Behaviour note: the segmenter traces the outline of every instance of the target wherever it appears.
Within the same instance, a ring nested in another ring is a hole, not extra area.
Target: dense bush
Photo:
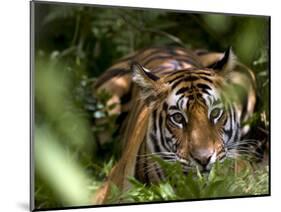
[[[145,202],[152,201],[157,202],[162,201],[208,199],[226,197],[232,197],[268,194],[268,167],[263,167],[260,169],[254,171],[250,165],[246,166],[243,171],[238,173],[234,171],[235,169],[235,161],[227,160],[222,163],[216,163],[209,174],[202,174],[199,170],[195,170],[187,175],[182,171],[182,166],[178,163],[171,163],[157,159],[166,175],[166,179],[158,185],[144,185],[133,178],[129,178],[132,186],[127,192],[121,193],[117,188],[113,189],[113,193],[108,203],[113,203],[120,201],[129,203],[136,202]]]

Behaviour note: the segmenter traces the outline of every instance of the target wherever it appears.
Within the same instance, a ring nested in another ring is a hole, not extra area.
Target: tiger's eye
[[[218,118],[221,114],[221,109],[217,108],[215,108],[215,110],[214,108],[210,114],[210,118],[214,119]]]
[[[184,118],[183,115],[180,114],[180,113],[176,113],[171,116],[172,120],[176,123],[181,124],[184,122]]]

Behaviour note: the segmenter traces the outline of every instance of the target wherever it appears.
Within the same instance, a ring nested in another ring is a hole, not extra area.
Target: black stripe
[[[160,133],[160,141],[163,147],[165,148],[163,135],[162,134],[162,123],[163,119],[160,111],[159,116],[158,123],[159,127],[158,125],[159,128],[158,129]]]
[[[203,66],[196,61],[191,58],[175,58],[176,60],[180,62],[184,62],[193,66],[197,68],[203,68]]]
[[[234,122],[235,124],[234,120],[235,116],[234,118],[234,112],[232,108],[228,109],[230,110],[229,116],[230,120],[230,129],[228,131],[230,138],[229,136],[229,140],[230,140],[234,141],[233,137],[235,136],[233,134]]]
[[[203,101],[205,103],[206,103],[204,97],[203,99],[202,93],[196,93],[195,96],[198,100]],[[205,91],[205,93],[206,93],[206,92]]]
[[[163,134],[163,133],[162,129],[163,130],[162,126],[163,122],[163,118],[161,112],[159,115],[159,129],[158,129],[160,133],[160,142],[163,148],[167,150],[168,152],[169,150],[169,149],[166,144]]]
[[[180,107],[183,111],[183,102],[185,102],[181,99],[178,100],[178,101],[180,105]]]
[[[207,89],[202,89],[202,91],[201,89],[202,93],[204,93],[210,95],[211,95]]]
[[[184,97],[184,95],[183,95],[177,99],[179,100],[177,101],[181,101]]]
[[[189,91],[191,88],[189,87],[183,87],[177,91],[176,94],[177,95],[178,95],[185,92]]]
[[[175,67],[164,65],[166,66],[159,66],[155,68],[151,69],[151,72],[155,73],[160,72],[162,74],[167,73],[163,71],[168,70],[170,72],[176,70]]]
[[[202,76],[200,76],[201,79],[209,82],[209,83],[213,83],[213,82],[210,78]]]
[[[163,104],[163,111],[167,111],[168,107],[168,105],[165,101]]]
[[[172,89],[173,89],[178,85],[183,82],[188,82],[193,81],[201,79],[200,78],[196,76],[192,76],[192,74],[190,77],[190,75],[186,77],[184,77],[184,78],[179,80],[173,83],[175,84],[172,85]]]
[[[157,166],[159,166],[158,162],[156,165],[155,163],[156,168],[155,171],[157,175],[159,180],[162,179],[163,179],[163,177],[161,173],[160,174],[160,169],[157,169]]]
[[[200,78],[205,77],[201,75],[209,76],[213,76],[212,75],[208,69],[206,71],[202,71],[202,69],[198,70],[194,70],[194,74],[200,75]]]
[[[177,74],[179,73],[186,72],[190,74],[200,75],[201,78],[202,74],[204,76],[211,76],[214,74],[210,73],[212,71],[209,69],[202,68],[198,69],[200,68],[196,68],[190,67],[192,68],[189,68],[178,70],[175,72],[173,72]],[[171,73],[170,76],[172,75]]]
[[[148,163],[147,157],[144,157],[144,178],[146,179],[144,179],[146,183],[149,183],[150,182],[148,174],[149,174],[148,171],[148,165],[147,167]]]
[[[232,130],[231,129],[227,130],[223,129],[223,132],[227,135],[229,140],[231,140],[229,139],[233,136],[231,136],[232,134]]]
[[[169,146],[172,151],[173,145],[172,138],[166,137],[164,138],[166,139],[168,146],[169,144]],[[169,159],[169,158],[168,157],[168,159]]]
[[[231,48],[229,46],[228,48],[225,52],[223,58],[213,64],[207,67],[210,68],[217,70],[222,70],[223,68],[227,63],[228,62]]]
[[[223,123],[223,126],[225,126],[227,122],[227,118],[226,117]],[[226,115],[227,115],[227,114],[226,113]]]
[[[171,129],[170,130],[170,125],[169,127],[168,123],[166,127],[169,132],[172,136],[173,139],[174,136]]]
[[[180,100],[178,100],[176,104],[177,106],[177,108],[181,109],[182,108],[180,104]]]
[[[141,180],[139,175],[140,167],[140,158],[138,155],[137,158],[135,169],[135,175],[136,179]],[[141,152],[138,153],[141,154]]]
[[[169,107],[169,110],[178,110],[178,107],[174,105],[173,105]]]
[[[212,80],[209,78],[207,77],[212,76],[212,74],[204,72],[192,72],[195,70],[191,68],[188,69],[178,70],[177,71],[170,74],[169,77],[172,77],[172,75],[178,75],[172,79],[171,79],[167,82],[170,84],[177,80],[178,79],[185,77],[186,77],[185,74],[194,75],[191,77],[197,77],[197,78],[205,80],[211,83],[212,83]],[[182,72],[187,72],[185,73],[180,73]]]
[[[186,75],[181,74],[172,79],[168,81],[169,84],[173,83],[178,79],[182,78]]]
[[[161,152],[160,147],[159,147],[157,139],[155,135],[151,133],[150,132],[149,137],[152,142],[155,152]]]
[[[148,77],[154,81],[160,80],[159,79],[159,77],[150,72],[148,72],[144,70],[144,72]]]
[[[207,89],[208,90],[212,90],[211,87],[206,84],[199,83],[195,85],[197,86],[195,87],[201,88],[203,90]]]
[[[237,130],[235,132],[233,141],[236,142],[238,142],[239,136],[239,131]],[[238,130],[239,127],[238,124],[236,126]]]
[[[153,121],[152,119],[153,125],[153,129],[154,133],[157,133],[156,118],[156,110],[154,110],[152,114]]]
[[[122,105],[126,104],[130,102],[132,98],[132,86],[130,86],[129,91],[122,96],[121,97],[121,103]]]

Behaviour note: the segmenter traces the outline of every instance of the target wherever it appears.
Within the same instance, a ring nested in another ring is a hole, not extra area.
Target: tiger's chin
[[[187,158],[189,159],[182,158],[177,156],[177,161],[180,163],[184,174],[188,174],[190,171],[193,172],[207,173],[209,173],[217,161],[221,161],[221,162],[225,159],[223,158],[218,158],[216,154],[213,154],[211,158],[210,156],[210,159],[204,163],[202,163],[202,161],[197,160],[191,157]]]
[[[187,165],[181,163],[182,169],[184,174],[187,175],[191,172],[198,172],[198,171],[202,174],[208,174],[211,170],[213,167],[214,163],[211,163],[205,166],[203,166],[195,162],[196,163],[192,162],[191,162],[189,166],[185,166]]]

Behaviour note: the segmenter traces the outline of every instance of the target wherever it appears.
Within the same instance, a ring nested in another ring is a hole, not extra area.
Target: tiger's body
[[[165,178],[164,174],[159,166],[150,156],[156,155],[167,161],[177,161],[181,163],[184,171],[188,172],[194,165],[205,171],[209,170],[214,162],[229,157],[235,157],[240,154],[236,150],[241,138],[247,134],[249,126],[243,124],[253,113],[256,101],[255,84],[255,78],[251,70],[237,62],[230,49],[223,53],[198,53],[179,47],[160,47],[141,50],[119,61],[105,72],[97,81],[94,88],[95,93],[104,90],[112,94],[112,98],[108,101],[108,105],[114,104],[118,105],[108,112],[112,114],[129,113],[122,125],[123,150],[121,158],[111,171],[107,181],[98,192],[95,199],[95,203],[104,203],[110,193],[110,184],[114,182],[122,191],[130,187],[127,177],[132,176],[144,183],[156,183]],[[122,97],[131,95],[130,103],[122,103]]]

